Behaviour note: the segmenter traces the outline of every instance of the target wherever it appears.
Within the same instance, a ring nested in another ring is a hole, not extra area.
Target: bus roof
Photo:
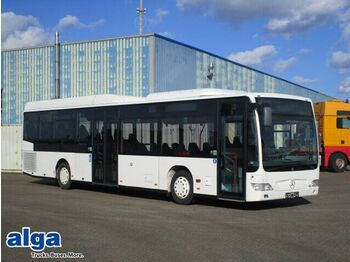
[[[41,111],[61,109],[68,109],[105,106],[141,104],[152,103],[171,102],[180,101],[197,100],[221,98],[236,97],[243,97],[241,96],[249,97],[254,102],[256,97],[265,97],[300,100],[311,102],[310,99],[303,97],[290,95],[273,93],[256,93],[240,91],[209,88],[211,89],[197,89],[178,91],[159,92],[150,94],[146,97],[125,96],[111,95],[102,95],[86,96],[67,98],[55,99],[31,102],[26,103],[24,112],[37,111]]]

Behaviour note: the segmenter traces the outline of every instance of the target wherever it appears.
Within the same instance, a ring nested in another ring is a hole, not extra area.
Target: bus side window
[[[186,157],[213,157],[213,152],[216,148],[215,141],[215,129],[214,120],[201,117],[186,117],[184,118],[174,118],[164,119],[162,125],[162,155],[172,155]]]
[[[24,140],[31,142],[34,142],[38,140],[39,138],[39,113],[25,113],[24,120],[25,123],[24,124],[25,127],[24,132]]]
[[[180,126],[176,121],[174,122],[171,120],[165,119],[167,120],[163,120],[162,127],[162,133],[161,131],[162,137],[162,155],[174,155],[178,145],[179,145],[180,139]]]
[[[89,147],[91,147],[91,111],[87,110],[83,110],[78,112],[78,133],[77,140],[79,144],[80,151],[85,152],[90,152]]]
[[[128,153],[138,155],[148,155],[152,154],[154,155],[158,154],[157,137],[157,122],[150,120],[146,120],[136,119],[134,120],[130,120],[122,123],[122,153]]]
[[[214,145],[215,140],[211,139],[214,137],[214,122],[204,122],[205,120],[208,121],[209,119],[194,118],[187,121],[192,123],[187,123],[183,125],[183,129],[184,135],[183,134],[185,148],[188,150],[188,155],[194,157],[210,157],[213,149],[215,149],[215,143]]]
[[[76,139],[76,115],[75,111],[69,110],[60,110],[56,111],[56,116],[54,124],[54,137],[56,140],[60,140],[62,142],[66,142],[71,141]]]
[[[43,140],[52,140],[53,136],[53,124],[52,113],[50,112],[42,112],[40,115],[40,139]]]
[[[131,134],[133,133],[133,124],[131,123],[124,123],[123,121],[122,126],[122,134],[121,139],[122,139],[121,143],[122,147],[121,149],[121,153],[131,153],[131,145],[129,141],[130,135]]]

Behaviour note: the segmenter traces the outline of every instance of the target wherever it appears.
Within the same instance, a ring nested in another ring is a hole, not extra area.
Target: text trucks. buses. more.
[[[32,176],[56,179],[62,188],[67,189],[76,181],[124,187],[147,188],[171,193],[175,202],[182,204],[190,204],[194,195],[208,195],[221,199],[241,201],[257,201],[318,195],[319,174],[318,139],[312,103],[309,99],[300,97],[280,94],[252,93],[212,89],[191,90],[150,94],[147,98],[106,95],[81,97],[26,103],[24,115],[23,159],[23,172]]]

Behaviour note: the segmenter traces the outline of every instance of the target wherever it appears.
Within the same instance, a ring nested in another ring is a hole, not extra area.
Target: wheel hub
[[[190,183],[187,178],[183,177],[179,177],[175,180],[174,185],[174,191],[178,198],[183,199],[187,197],[189,195],[190,191]]]
[[[337,159],[336,162],[337,167],[341,169],[344,167],[345,163],[343,159]]]
[[[65,185],[66,184],[68,183],[69,179],[69,172],[67,168],[65,167],[64,167],[60,169],[60,171],[59,175],[61,183]]]

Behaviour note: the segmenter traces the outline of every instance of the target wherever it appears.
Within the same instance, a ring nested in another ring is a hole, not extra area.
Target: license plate
[[[294,198],[299,197],[299,192],[288,192],[290,193],[286,193],[285,196],[287,198]]]

